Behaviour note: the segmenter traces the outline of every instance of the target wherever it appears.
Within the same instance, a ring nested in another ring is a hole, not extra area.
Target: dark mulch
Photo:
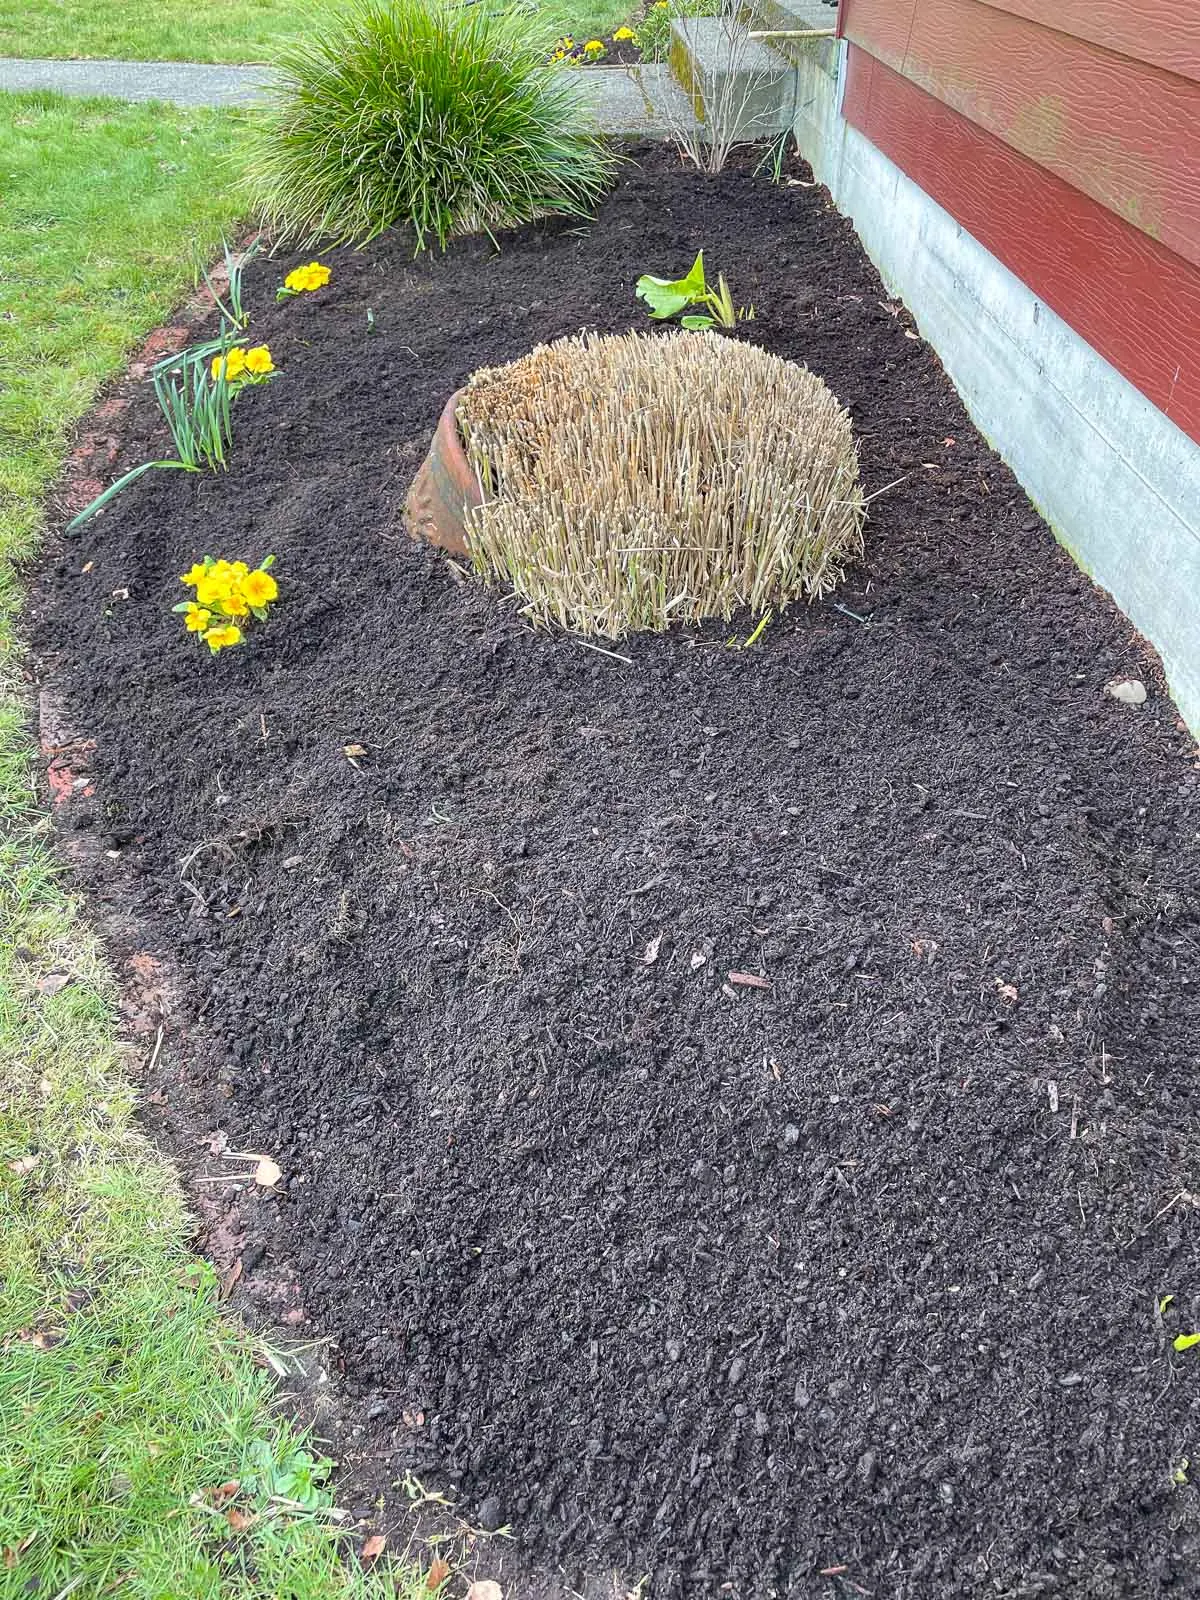
[[[508,1520],[532,1569],[652,1574],[652,1594],[1151,1596],[1198,1593],[1197,1493],[1172,1478],[1197,1441],[1200,1352],[1174,1354],[1172,1336],[1198,1326],[1198,772],[1150,651],[1056,545],[819,188],[770,185],[744,169],[706,180],[657,150],[627,169],[595,227],[543,226],[413,263],[403,237],[333,256],[329,289],[276,308],[272,290],[289,261],[253,267],[247,297],[283,375],[239,404],[236,461],[225,477],[148,476],[47,563],[32,631],[78,729],[96,740],[91,820],[117,854],[94,869],[99,901],[125,900],[182,972],[195,1015],[191,1068],[237,1148],[272,1152],[286,1192],[256,1209],[267,1266],[295,1275],[314,1329],[334,1338],[348,1394],[366,1399],[381,1484],[409,1464],[487,1523]],[[642,326],[633,280],[688,267],[698,247],[762,313],[752,336],[821,373],[855,415],[868,489],[905,480],[875,503],[866,561],[832,603],[792,610],[750,651],[725,648],[730,628],[626,643],[632,666],[523,626],[509,600],[464,581],[401,533],[399,507],[445,397],[473,370],[584,326]],[[179,629],[177,576],[201,553],[277,558],[284,602],[250,646],[214,661]],[[163,448],[145,397],[134,410],[127,459]],[[1141,711],[1104,696],[1105,681],[1134,672],[1152,689]],[[174,1096],[167,1049],[151,1087]]]

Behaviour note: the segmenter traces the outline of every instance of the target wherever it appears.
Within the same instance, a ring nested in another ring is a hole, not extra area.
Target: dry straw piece
[[[507,579],[523,600],[533,622],[606,637],[714,616],[729,617],[738,606],[779,609],[793,599],[822,596],[840,580],[845,562],[861,552],[865,510],[850,419],[821,380],[802,367],[718,334],[681,332],[665,335],[576,336],[539,347],[513,364],[475,372],[459,400],[458,415],[470,462],[483,489],[483,505],[468,514],[468,541],[476,571],[490,581]]]

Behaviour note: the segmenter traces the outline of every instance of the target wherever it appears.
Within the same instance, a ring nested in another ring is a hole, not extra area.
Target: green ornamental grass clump
[[[249,166],[250,192],[268,221],[285,237],[364,243],[395,225],[410,224],[421,250],[433,240],[443,248],[453,234],[510,227],[546,214],[588,215],[610,183],[617,159],[593,132],[566,73],[547,62],[536,17],[438,0],[362,0],[322,29],[291,44],[282,55],[273,104],[255,138]]]

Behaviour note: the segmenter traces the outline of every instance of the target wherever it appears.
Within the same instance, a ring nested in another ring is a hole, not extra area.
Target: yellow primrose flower
[[[211,571],[196,584],[196,600],[198,604],[211,610],[223,608],[230,595],[231,584],[228,577],[219,575]]]
[[[244,371],[246,364],[246,354],[240,347],[234,347],[223,357],[219,354],[213,358],[211,365],[213,379],[223,378],[227,381],[235,380]]]
[[[208,569],[203,563],[194,563],[188,573],[181,576],[180,581],[189,586],[195,586],[206,576]]]
[[[601,54],[605,52],[605,46],[602,40],[596,39],[588,40],[584,47],[585,52],[589,54]]]
[[[203,635],[214,655],[222,649],[239,644],[243,637],[242,630],[235,624],[230,623],[216,628],[211,628]]]
[[[286,289],[294,293],[310,292],[322,287],[330,281],[331,273],[329,268],[318,262],[313,262],[295,269],[286,276],[284,281]]]
[[[209,626],[212,616],[210,611],[194,603],[189,603],[185,616],[185,623],[188,631],[203,633]]]
[[[263,345],[252,348],[246,352],[244,360],[245,370],[253,375],[258,376],[269,374],[275,370],[268,346]]]
[[[259,570],[248,574],[242,586],[242,593],[250,606],[261,608],[274,601],[278,595],[278,587],[275,579],[267,572]]]
[[[635,32],[631,27],[623,26],[614,31],[612,37],[615,42],[634,40],[636,36]]]

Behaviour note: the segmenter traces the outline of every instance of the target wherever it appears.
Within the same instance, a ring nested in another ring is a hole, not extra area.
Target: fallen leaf
[[[348,759],[353,760],[365,757],[368,753],[366,747],[356,743],[352,743],[344,746],[344,753]]]
[[[6,1546],[3,1551],[3,1564],[6,1570],[10,1570],[15,1566],[18,1559],[17,1551],[12,1547]]]
[[[368,1538],[364,1543],[361,1554],[363,1562],[374,1562],[383,1552],[387,1543],[387,1538],[383,1535],[376,1534]]]
[[[465,1600],[503,1600],[503,1592],[499,1583],[494,1580],[484,1579],[473,1582],[468,1589]]]
[[[657,961],[664,935],[662,930],[646,946],[643,957],[644,964],[652,964]]]
[[[995,983],[1000,997],[1010,1004],[1014,1003],[1018,1000],[1019,992],[1015,986],[996,978]]]
[[[270,1158],[266,1156],[261,1156],[254,1170],[255,1183],[263,1187],[273,1187],[279,1183],[282,1177],[282,1169]]]
[[[420,1428],[424,1426],[425,1418],[424,1412],[420,1410],[405,1410],[401,1411],[402,1421],[409,1428]]]
[[[241,1486],[239,1480],[229,1480],[208,1491],[208,1497],[213,1506],[220,1507],[239,1493]]]
[[[437,1555],[431,1563],[425,1581],[425,1589],[431,1593],[435,1593],[445,1582],[450,1575],[451,1570],[449,1562]]]
[[[42,995],[51,996],[60,992],[72,981],[70,973],[54,972],[48,974],[37,980],[35,987]]]
[[[28,1175],[39,1163],[42,1157],[37,1153],[31,1153],[12,1162],[8,1163],[8,1170],[18,1176]]]
[[[257,1519],[254,1513],[244,1512],[235,1507],[231,1507],[225,1514],[225,1519],[233,1532],[238,1533],[244,1532],[255,1523]]]
[[[728,973],[729,982],[735,985],[746,986],[762,989],[768,989],[772,988],[771,981],[763,977],[753,974],[735,971]]]
[[[167,1092],[163,1088],[158,1088],[151,1091],[147,1096],[148,1103],[153,1105],[160,1106],[167,1104],[168,1100]]]
[[[1186,1351],[1200,1343],[1200,1332],[1177,1335],[1173,1341],[1173,1348],[1178,1352]]]
[[[242,1259],[240,1256],[222,1280],[220,1294],[221,1299],[226,1299],[242,1276],[244,1268]]]

